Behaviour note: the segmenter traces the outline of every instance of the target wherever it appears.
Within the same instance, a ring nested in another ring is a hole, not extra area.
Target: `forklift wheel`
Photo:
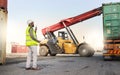
[[[41,46],[39,52],[40,56],[47,56],[48,54],[48,50],[47,46]]]
[[[80,47],[79,45],[78,51],[80,56],[83,57],[90,57],[94,55],[94,49],[92,48],[88,45],[81,45]]]

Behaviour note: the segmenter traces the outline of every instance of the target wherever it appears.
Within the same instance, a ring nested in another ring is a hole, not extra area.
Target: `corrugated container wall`
[[[120,3],[111,3],[107,4],[103,4],[103,26],[104,30],[103,28],[104,32],[103,30],[104,34],[104,38],[107,39],[115,40],[116,39],[120,39]]]
[[[8,0],[0,0],[0,63],[4,64],[6,59],[6,33],[7,29],[6,31],[7,27],[7,12],[8,14],[7,9],[7,4],[4,5],[4,3],[8,2],[6,1]],[[5,1],[6,2],[4,2],[4,1]],[[3,6],[3,7],[2,8],[2,6]],[[4,7],[6,8],[3,8]]]

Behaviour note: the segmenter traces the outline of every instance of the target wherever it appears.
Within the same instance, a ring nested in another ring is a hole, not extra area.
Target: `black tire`
[[[78,52],[81,57],[90,57],[94,55],[94,49],[90,47],[91,46],[84,44],[86,45],[82,45],[78,47]]]
[[[47,56],[49,51],[48,47],[46,46],[41,46],[39,52],[40,56]]]

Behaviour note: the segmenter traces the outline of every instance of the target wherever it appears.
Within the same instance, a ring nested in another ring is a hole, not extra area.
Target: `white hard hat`
[[[28,20],[27,23],[28,24],[32,23],[33,21],[32,20]]]

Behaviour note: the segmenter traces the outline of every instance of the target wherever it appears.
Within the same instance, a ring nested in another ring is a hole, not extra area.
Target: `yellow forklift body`
[[[63,49],[65,54],[72,54],[76,52],[76,47],[72,40],[68,39],[70,40],[66,39],[62,39],[61,37],[56,38],[58,39],[58,45],[61,46],[59,47]]]

